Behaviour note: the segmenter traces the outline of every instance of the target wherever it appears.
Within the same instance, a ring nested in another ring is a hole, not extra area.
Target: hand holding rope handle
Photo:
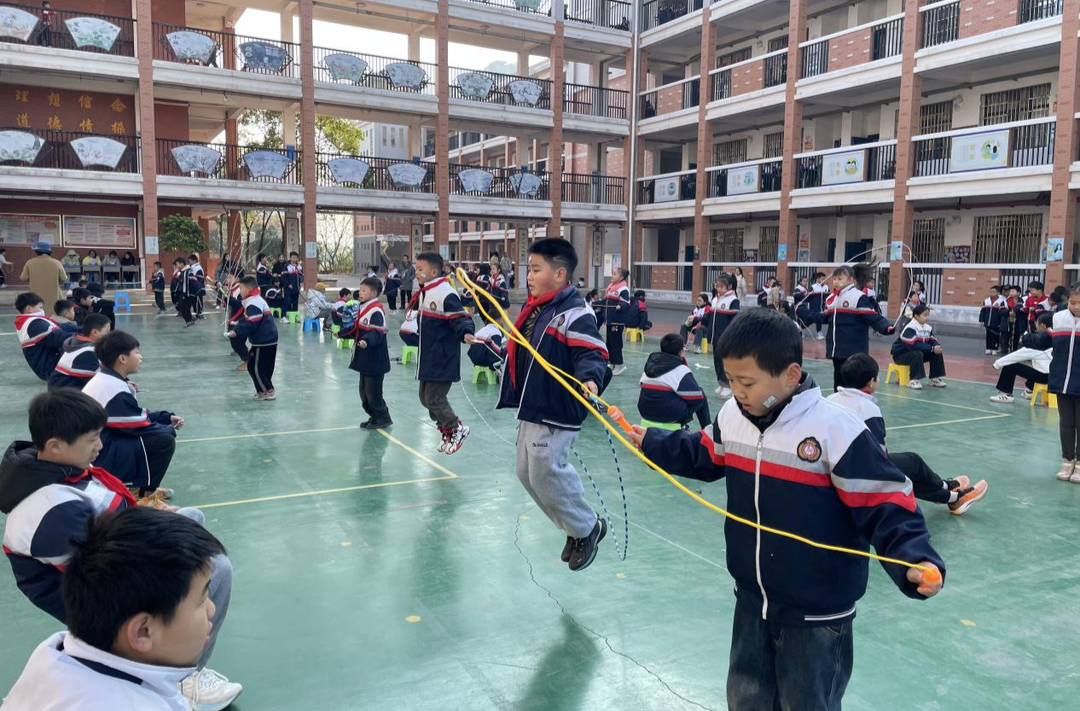
[[[561,385],[618,440],[635,454],[640,460],[659,473],[683,493],[702,505],[734,521],[758,530],[794,540],[815,548],[862,557],[909,568],[908,581],[919,585],[918,591],[925,596],[937,594],[942,583],[940,571],[931,563],[915,563],[879,555],[872,552],[821,543],[790,532],[764,525],[736,515],[707,500],[684,485],[673,476],[646,456],[637,446],[644,437],[644,428],[631,426],[624,416],[616,420],[623,429],[629,426],[631,435],[638,443],[633,443],[601,414],[599,410],[578,389],[587,390],[584,383],[547,362],[518,330],[507,313],[494,298],[471,281],[462,269],[458,268],[457,275],[460,280],[485,299],[489,300],[509,330],[490,316],[481,304],[481,299],[476,300],[477,307],[486,319],[497,326],[503,333],[527,350],[534,359],[553,379]],[[590,395],[595,401],[621,415],[621,411],[598,396]],[[571,387],[567,380],[574,382],[579,388]]]

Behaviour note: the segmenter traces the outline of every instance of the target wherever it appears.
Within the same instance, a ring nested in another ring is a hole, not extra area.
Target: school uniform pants
[[[998,351],[1000,344],[1000,334],[997,330],[986,328],[985,331],[985,350]]]
[[[388,408],[383,397],[383,388],[384,374],[366,374],[362,373],[360,377],[359,390],[363,409],[374,423],[383,423],[391,421]]]
[[[837,391],[839,387],[843,386],[842,379],[840,373],[842,366],[846,362],[846,358],[835,358],[835,357],[830,360],[832,360],[834,373],[833,386],[834,391]]]
[[[261,346],[252,345],[249,350],[250,354],[248,361],[248,372],[251,377],[257,392],[261,393],[274,390],[272,379],[275,367],[277,344]]]
[[[608,322],[606,330],[606,343],[609,355],[609,361],[613,366],[624,365],[623,352],[623,342],[625,326],[622,324],[615,324]]]
[[[914,497],[924,501],[941,504],[949,503],[951,494],[945,482],[931,469],[927,465],[919,454],[908,452],[890,452],[887,459],[912,481]]]
[[[929,363],[929,375],[930,379],[944,377],[946,374],[943,355],[912,350],[892,357],[894,362],[900,365],[907,365],[910,369],[910,379],[921,379],[926,377],[925,363]]]
[[[398,293],[395,289],[395,291],[387,292],[387,298],[389,310],[397,310],[397,297]]]
[[[853,669],[853,636],[851,620],[818,626],[796,626],[763,619],[761,608],[739,599],[735,607],[727,682],[727,702],[729,711],[841,711],[841,702]]]
[[[220,630],[227,615],[231,598],[233,574],[233,568],[228,557],[222,554],[210,558],[210,578],[208,595],[215,607],[215,613],[211,620],[212,626],[209,642],[203,650],[196,666],[199,670],[203,669],[208,663],[213,653]],[[205,528],[205,516],[201,510],[193,507],[179,508],[176,513],[194,521]]]
[[[196,297],[188,296],[181,296],[177,304],[177,308],[180,315],[186,323],[191,323],[194,319],[192,312],[195,305],[195,301]]]
[[[155,299],[155,303],[160,312],[165,310],[164,292],[162,291],[154,291]]]
[[[198,318],[203,315],[204,307],[204,293],[200,293],[195,296],[194,307],[194,312]]]
[[[175,452],[176,442],[175,432],[164,432],[157,434],[140,436],[147,468],[147,477],[145,487],[141,482],[137,482],[139,486],[139,495],[142,496],[154,491],[159,487],[167,471]]]
[[[294,312],[298,311],[298,300],[299,294],[297,291],[287,290],[285,293],[285,305],[282,313]]]
[[[459,420],[450,404],[447,396],[453,384],[452,382],[445,382],[425,381],[421,380],[419,386],[419,396],[421,404],[428,410],[430,418],[437,423],[441,430],[451,430],[457,427]]]
[[[400,304],[400,309],[403,310],[407,309],[408,305],[412,298],[413,293],[411,289],[404,289],[404,288],[400,290],[401,295]]]
[[[1075,461],[1077,457],[1077,444],[1078,428],[1080,428],[1080,396],[1057,394],[1059,410],[1059,423],[1062,452],[1062,459]]]
[[[718,348],[716,348],[715,343],[710,342],[710,346],[713,354],[714,368],[719,385],[725,388],[729,387],[729,383],[727,379],[723,364],[723,361]]]
[[[581,479],[569,459],[570,450],[580,431],[559,429],[551,426],[519,421],[516,449],[516,472],[520,482],[540,509],[559,529],[572,538],[583,538],[589,535],[596,525],[598,518],[596,511],[587,503]]]
[[[1025,385],[1028,390],[1032,389],[1035,383],[1047,384],[1049,375],[1023,363],[1012,363],[1002,368],[995,388],[1000,392],[1011,395],[1014,389],[1016,377],[1024,377]]]
[[[698,325],[699,322],[695,321],[689,329],[684,323],[680,328],[680,334],[685,344],[689,345],[690,341],[689,338],[692,332],[693,338],[693,344],[696,346],[700,346],[704,332],[704,328],[697,328],[691,332],[691,329]]]
[[[234,353],[236,353],[244,363],[248,362],[250,355],[245,339],[237,337],[235,338],[230,338],[230,344]]]

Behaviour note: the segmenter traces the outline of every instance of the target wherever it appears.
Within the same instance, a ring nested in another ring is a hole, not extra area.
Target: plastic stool
[[[337,334],[341,331],[341,326],[334,323],[331,327],[331,331],[333,334]]]
[[[681,425],[677,423],[666,423],[650,421],[645,419],[641,419],[640,426],[647,429],[650,428],[655,428],[673,431],[678,431],[682,429]]]
[[[288,320],[290,324],[297,324],[300,320],[300,315],[298,311],[288,312],[285,316]]]
[[[275,307],[270,309],[270,312],[274,314],[275,318],[280,319],[282,316],[281,312],[281,308],[277,307]]]
[[[131,313],[131,306],[128,291],[116,291],[114,294],[114,303],[115,309],[118,310],[123,307],[127,313]]]
[[[474,384],[478,383],[481,378],[485,379],[487,384],[495,384],[497,383],[495,371],[485,366],[474,366],[472,378],[471,382]]]
[[[1041,394],[1043,397],[1043,402],[1042,406],[1054,409],[1058,409],[1057,394],[1049,393],[1047,384],[1041,383],[1034,384],[1030,401],[1030,407],[1034,407]]]
[[[701,338],[701,354],[709,354],[709,343],[708,338]]]
[[[401,361],[403,365],[407,365],[412,359],[418,360],[418,346],[413,346],[405,345],[402,349]]]
[[[894,373],[897,377],[897,381],[900,386],[907,386],[910,381],[910,367],[906,365],[902,365],[891,362],[889,362],[886,379],[886,384],[891,383]]]
[[[630,344],[639,341],[644,342],[645,339],[644,330],[639,328],[626,328],[627,340]]]
[[[303,321],[303,331],[308,331],[310,325],[310,330],[318,332],[322,331],[320,319],[314,318],[305,318]]]
[[[337,341],[337,348],[342,349],[353,348],[355,345],[355,339],[350,339],[338,338]]]

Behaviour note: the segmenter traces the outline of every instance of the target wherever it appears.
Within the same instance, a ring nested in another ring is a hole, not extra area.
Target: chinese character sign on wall
[[[74,90],[9,84],[0,84],[0,125],[20,128],[91,133],[102,135],[132,135],[135,131],[134,100],[131,96]]]

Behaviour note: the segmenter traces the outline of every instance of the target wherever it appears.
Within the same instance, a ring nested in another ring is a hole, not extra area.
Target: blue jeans
[[[851,675],[853,662],[852,621],[833,626],[799,627],[763,620],[760,608],[738,601],[735,608],[727,688],[727,700],[730,711],[840,711],[842,698]]]

